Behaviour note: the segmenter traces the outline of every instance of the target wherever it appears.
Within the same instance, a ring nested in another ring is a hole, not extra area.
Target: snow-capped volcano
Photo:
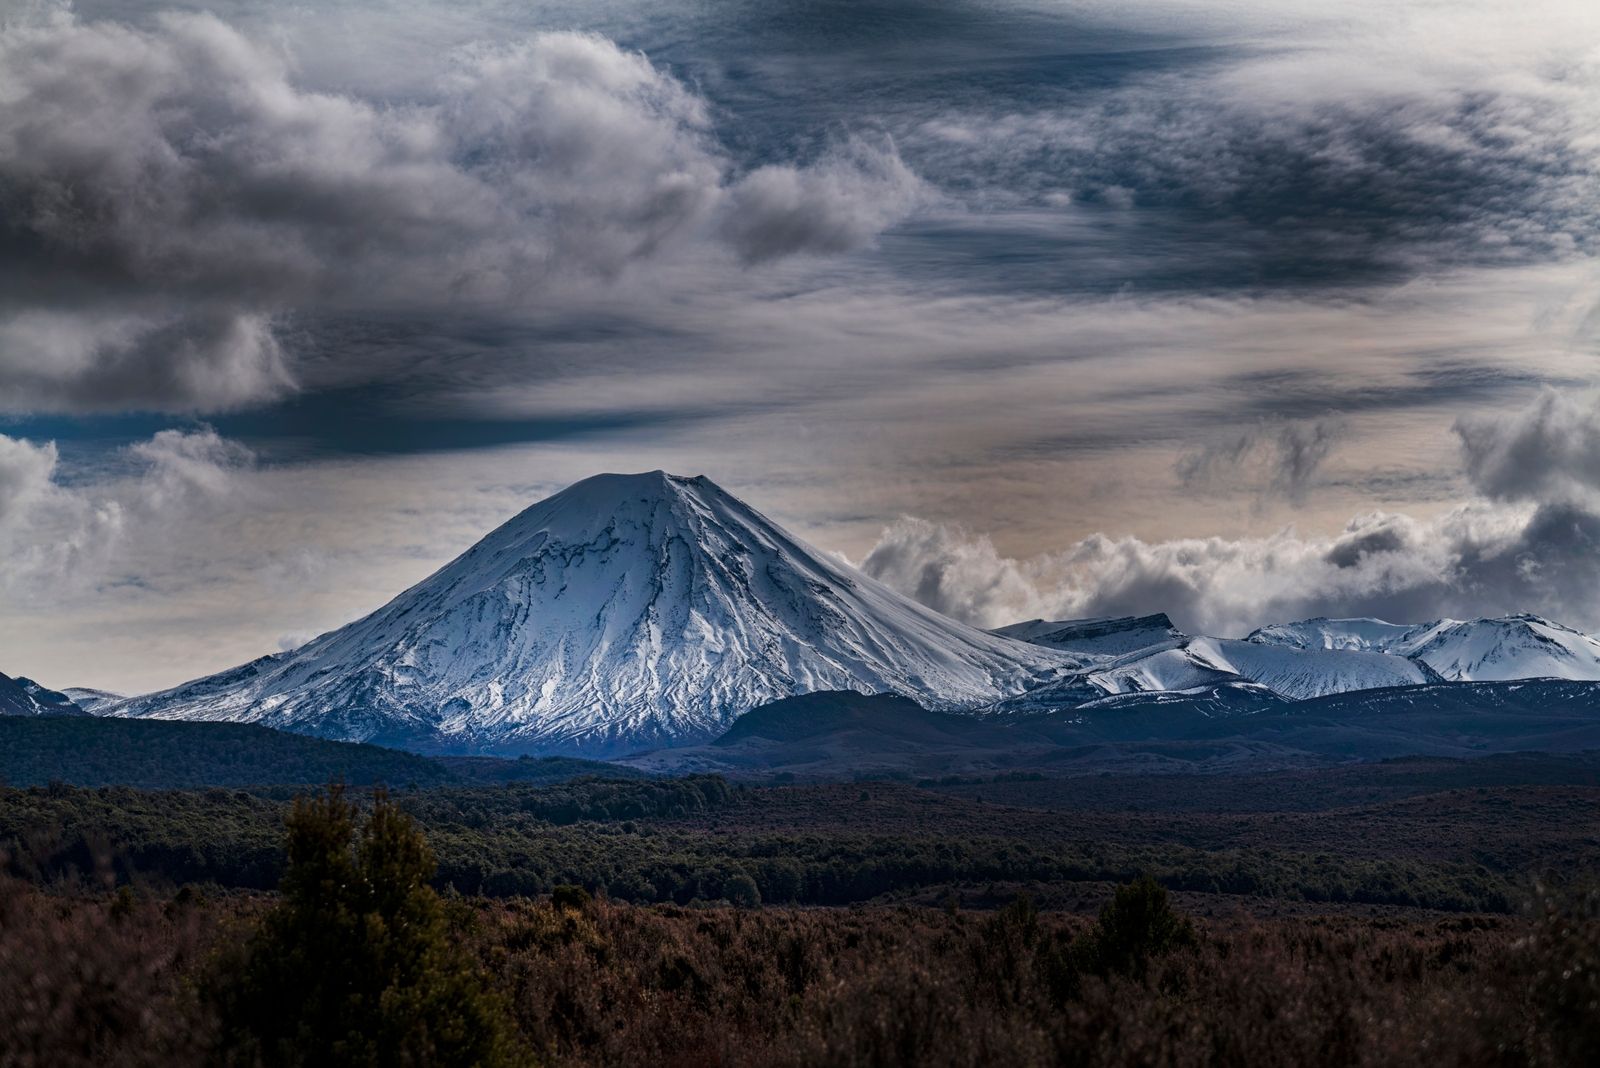
[[[112,714],[254,722],[337,738],[456,749],[618,751],[711,737],[753,706],[818,689],[902,693],[938,710],[978,707],[1025,689],[1073,661],[1061,653],[969,628],[916,603],[808,546],[703,477],[685,478],[658,472],[590,477],[525,510],[450,563],[376,612],[291,651],[103,710]]]
[[[1505,681],[1539,678],[1600,681],[1600,640],[1532,614],[1516,614],[1468,621],[1444,620],[1409,626],[1368,619],[1315,619],[1260,628],[1246,639],[1253,643],[1287,646],[1302,649],[1342,649],[1392,653],[1427,665],[1448,681]]]

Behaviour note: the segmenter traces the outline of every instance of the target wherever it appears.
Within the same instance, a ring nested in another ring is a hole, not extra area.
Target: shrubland
[[[1577,816],[1592,795],[1554,787],[1453,791],[1322,813],[1166,813],[1028,808],[885,783],[758,789],[702,778],[371,792],[336,788],[290,802],[271,792],[41,788],[0,791],[0,1065],[790,1065],[1573,1065],[1600,1060],[1600,896],[1578,874],[1593,871],[1594,827]],[[1554,859],[1567,878],[1542,879],[1530,859]]]

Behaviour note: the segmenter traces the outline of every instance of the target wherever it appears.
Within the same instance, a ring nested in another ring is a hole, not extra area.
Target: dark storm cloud
[[[1600,406],[1593,398],[1579,399],[1567,393],[1548,388],[1533,406],[1510,417],[1475,416],[1458,419],[1456,430],[1463,444],[1468,475],[1481,493],[1492,498],[1511,501],[1578,499],[1600,490]]]
[[[0,322],[0,388],[9,409],[224,409],[277,396],[293,385],[294,367],[276,336],[278,319],[368,308],[476,308],[488,315],[585,276],[596,285],[635,264],[722,234],[745,260],[847,250],[868,242],[916,199],[918,182],[886,145],[857,144],[801,168],[773,163],[740,178],[716,140],[704,101],[643,57],[596,36],[561,32],[464,52],[426,100],[399,105],[299,88],[286,58],[210,16],[163,14],[143,29],[56,14],[0,28]]]
[[[657,260],[717,291],[733,276],[682,267],[689,248],[716,248],[747,264],[857,249],[922,205],[922,220],[897,232],[873,261],[875,285],[943,292],[1100,298],[1128,289],[1179,294],[1290,285],[1318,291],[1405,275],[1446,246],[1455,263],[1496,262],[1583,248],[1594,222],[1595,149],[1581,134],[1592,111],[1593,69],[1520,54],[1475,80],[1459,69],[1392,72],[1393,48],[1293,34],[1284,43],[1217,44],[1190,22],[1086,6],[1063,14],[1017,5],[751,3],[720,9],[595,10],[593,20],[665,59],[655,64],[596,35],[522,33],[529,19],[489,18],[508,44],[457,48],[445,74],[418,72],[395,101],[303,85],[296,60],[210,16],[156,15],[134,27],[62,16],[10,25],[0,37],[0,84],[14,104],[0,118],[0,404],[16,411],[229,410],[347,382],[315,369],[317,338],[398,312],[491,324],[581,292],[592,310],[607,281]],[[1281,390],[1245,396],[1270,418],[1314,416]],[[391,380],[405,365],[379,356],[343,375]],[[462,357],[456,376],[482,380],[497,360],[489,358]],[[724,345],[708,312],[694,325],[708,351]],[[542,323],[524,326],[523,350],[545,348]],[[1413,396],[1374,391],[1368,406],[1417,403]],[[572,24],[578,8],[543,8],[553,24]],[[472,14],[445,24],[465,40]],[[441,337],[436,366],[461,346]],[[679,324],[658,314],[663,336]]]
[[[81,411],[163,410],[175,407],[230,408],[276,396],[293,386],[288,364],[268,314],[220,305],[182,313],[175,304],[167,314],[111,315],[97,319],[92,306],[78,314],[23,311],[0,323],[0,387],[6,391],[0,410],[34,406]]]
[[[724,236],[747,262],[760,262],[800,253],[838,253],[862,246],[910,208],[920,196],[920,182],[892,150],[875,149],[860,142],[851,151],[804,170],[782,166],[764,166],[745,176],[730,192],[730,206],[723,223]]]
[[[1355,530],[1336,540],[1326,553],[1324,559],[1340,569],[1359,567],[1362,562],[1375,554],[1399,552],[1406,547],[1405,537],[1402,531],[1393,527],[1381,526],[1375,529]]]

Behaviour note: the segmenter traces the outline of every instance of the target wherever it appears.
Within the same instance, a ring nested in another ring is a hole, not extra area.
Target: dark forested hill
[[[556,784],[580,777],[641,778],[644,772],[600,762],[557,757],[509,759],[485,757],[433,758],[369,744],[335,742],[248,724],[183,722],[111,718],[37,716],[28,718],[0,717],[0,783],[19,787],[57,782],[83,787],[124,786],[147,789],[323,785],[335,779],[357,786],[381,784],[396,788],[482,783]]]
[[[0,779],[12,786],[42,785],[55,781],[82,786],[119,785],[146,788],[233,787],[275,784],[316,785],[339,779],[355,785],[382,783],[397,787],[440,784],[453,778],[448,770],[426,757],[370,745],[332,742],[245,724],[176,722],[80,717],[6,718],[0,718]]]

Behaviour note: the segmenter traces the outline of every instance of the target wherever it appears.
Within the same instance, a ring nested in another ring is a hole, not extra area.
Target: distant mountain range
[[[1263,712],[1301,717],[1340,695],[1372,692],[1413,710],[1420,701],[1461,714],[1508,699],[1492,687],[1532,679],[1564,680],[1563,707],[1600,710],[1600,640],[1532,615],[1403,625],[1368,619],[1316,619],[1265,627],[1240,640],[1184,634],[1164,615],[1084,620],[1031,620],[986,633],[949,619],[812,548],[705,478],[656,473],[589,478],[525,510],[443,568],[372,614],[302,646],[164,691],[128,698],[78,687],[60,693],[0,675],[0,715],[68,714],[253,723],[322,737],[449,753],[561,753],[608,757],[651,750],[705,747],[754,709],[798,695],[835,691],[901,695],[928,720],[918,729],[948,736],[951,716],[986,725],[1030,720],[1076,724],[1156,722],[1179,734],[1184,720],[1221,721]]]
[[[1359,651],[1401,656],[1425,665],[1446,681],[1508,681],[1531,678],[1554,678],[1591,681],[1600,679],[1600,640],[1528,613],[1469,621],[1440,620],[1413,626],[1396,625],[1373,619],[1338,620],[1318,619],[1261,628],[1248,637],[1248,641],[1306,650]]]
[[[1600,682],[1600,640],[1530,614],[1467,621],[1441,620],[1415,625],[1397,625],[1374,619],[1315,619],[1260,628],[1241,640],[1185,635],[1163,614],[1150,616],[1068,621],[1031,620],[994,631],[1067,653],[1079,659],[1081,669],[1002,703],[999,709],[1016,712],[1066,708],[1118,694],[1197,690],[1219,686],[1263,687],[1277,697],[1300,700],[1343,692],[1444,682],[1509,681],[1542,678]]]

